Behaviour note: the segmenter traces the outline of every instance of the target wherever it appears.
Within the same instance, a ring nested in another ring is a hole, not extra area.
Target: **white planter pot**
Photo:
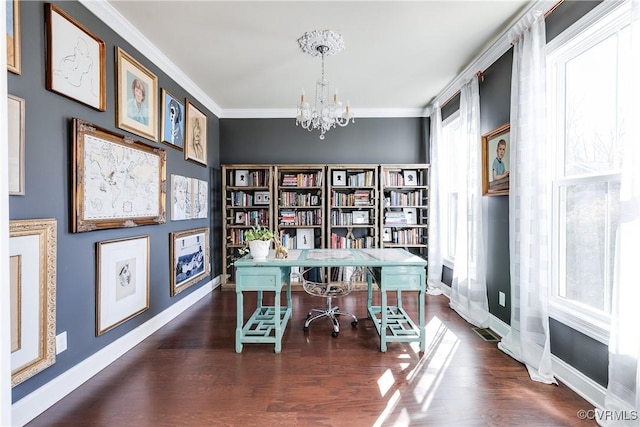
[[[249,242],[250,252],[254,260],[262,260],[266,259],[267,255],[268,255],[271,244],[271,240],[266,241],[258,240],[254,240]]]

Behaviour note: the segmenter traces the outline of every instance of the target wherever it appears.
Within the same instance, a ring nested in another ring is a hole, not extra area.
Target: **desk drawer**
[[[247,268],[238,268],[236,274],[236,291],[238,292],[244,290],[278,290],[285,284],[288,277],[286,273],[289,268],[269,267],[251,267]]]
[[[379,284],[383,285],[385,290],[419,290],[425,287],[425,271],[424,267],[413,266],[407,266],[403,267],[383,267],[380,272],[380,279]]]

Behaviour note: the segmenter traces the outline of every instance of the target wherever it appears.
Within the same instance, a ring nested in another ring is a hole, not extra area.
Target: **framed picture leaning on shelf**
[[[237,186],[248,186],[248,179],[249,171],[247,170],[241,169],[243,170],[237,169],[239,170],[235,170],[234,181],[234,185]]]
[[[47,3],[46,7],[47,51],[47,64],[46,85],[47,89],[89,106],[100,111],[106,111],[106,44],[57,6]]]
[[[407,186],[414,186],[418,185],[418,180],[417,171],[415,170],[404,170],[403,173],[403,177],[404,185]]]

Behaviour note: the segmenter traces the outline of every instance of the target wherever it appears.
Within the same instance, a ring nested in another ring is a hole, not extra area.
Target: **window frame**
[[[620,173],[602,173],[565,177],[564,172],[565,133],[564,110],[566,104],[565,93],[564,80],[564,67],[560,66],[576,55],[586,51],[607,38],[623,29],[629,22],[628,13],[629,1],[621,2],[603,2],[586,15],[547,44],[547,70],[549,139],[554,145],[554,151],[557,161],[552,182],[552,236],[551,253],[552,267],[550,271],[549,316],[584,334],[605,344],[609,343],[611,317],[609,313],[560,296],[559,291],[561,286],[562,276],[560,256],[561,252],[561,242],[564,225],[560,223],[561,212],[564,208],[561,199],[561,188],[577,184],[611,183],[620,180]],[[604,300],[612,298],[610,288]]]
[[[445,248],[442,259],[444,265],[451,269],[454,269],[455,259],[455,250],[453,255],[450,250],[452,243],[450,240],[452,236],[455,241],[456,223],[451,224],[450,197],[452,194],[457,195],[457,192],[447,192],[442,199],[445,203],[444,210],[446,215],[445,226],[441,231],[441,247]],[[456,126],[460,129],[460,110],[458,109],[442,121],[442,130],[443,134],[450,132],[447,128],[451,126]],[[447,160],[447,165],[450,163],[448,158]],[[455,242],[453,242],[453,247],[455,247]]]

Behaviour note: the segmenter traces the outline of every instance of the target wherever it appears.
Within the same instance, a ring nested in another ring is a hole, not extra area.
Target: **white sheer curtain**
[[[457,158],[460,163],[460,170],[465,171],[466,175],[458,189],[458,215],[455,258],[450,306],[467,321],[479,327],[489,327],[489,321],[485,270],[486,264],[483,238],[482,217],[481,146],[480,142],[479,119],[480,114],[478,79],[476,75],[461,88],[460,112],[462,141]]]
[[[512,74],[510,119],[511,123],[509,218],[509,233],[511,288],[511,332],[497,345],[501,350],[525,364],[533,380],[548,383],[556,383],[552,371],[549,339],[548,310],[550,214],[550,186],[548,170],[548,149],[545,140],[546,107],[545,102],[546,45],[544,15],[539,11],[532,11],[526,15],[514,26],[511,36],[514,47]]]
[[[623,136],[623,158],[620,195],[620,218],[616,244],[616,252],[612,302],[611,329],[609,344],[609,380],[605,400],[605,412],[599,414],[598,421],[601,425],[614,426],[638,426],[640,413],[640,335],[637,330],[640,320],[638,279],[640,275],[640,265],[638,261],[637,248],[640,241],[640,143],[640,126],[637,119],[640,114],[640,82],[638,78],[640,71],[640,0],[632,0],[631,7],[632,24],[631,31],[631,57],[633,61],[630,75],[634,76],[635,80],[631,82],[628,122],[630,132]]]
[[[443,267],[442,245],[441,238],[442,232],[440,229],[442,222],[443,214],[440,209],[445,205],[441,199],[442,195],[440,189],[441,175],[441,169],[439,166],[443,160],[439,158],[439,144],[441,143],[442,131],[442,122],[440,105],[436,102],[433,108],[430,118],[430,185],[429,214],[428,253],[427,293],[433,295],[438,295],[442,293],[440,286]]]

